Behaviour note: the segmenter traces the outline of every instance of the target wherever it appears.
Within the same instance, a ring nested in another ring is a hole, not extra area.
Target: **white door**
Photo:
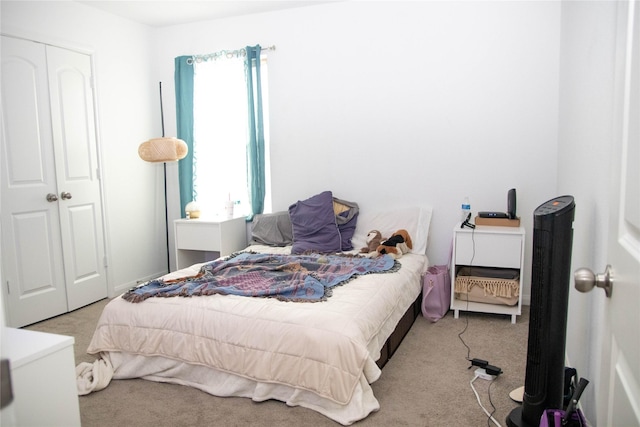
[[[64,264],[68,310],[74,310],[107,296],[101,196],[94,118],[91,65],[89,56],[64,49],[48,46],[47,59],[55,160]]]
[[[65,312],[67,308],[59,221],[58,202],[47,202],[47,194],[57,198],[57,191],[50,116],[46,58],[44,45],[3,37],[1,46],[2,64],[1,73],[2,141],[2,176],[1,199],[3,272],[7,294],[6,302],[8,326],[20,326]]]
[[[1,114],[1,174],[2,259],[8,326],[19,327],[63,313],[106,297],[107,291],[104,262],[103,235],[92,98],[90,80],[90,58],[85,55],[24,40],[2,37]],[[61,193],[69,193],[71,198],[63,198]]]
[[[608,256],[612,269],[613,285],[611,298],[607,300],[608,321],[604,328],[605,345],[603,361],[609,362],[610,369],[603,369],[602,381],[598,385],[598,426],[627,427],[640,426],[640,4],[636,1],[618,3],[620,10],[619,28],[621,36],[618,57],[620,66],[618,75],[620,79],[616,89],[617,112],[612,170],[614,175],[611,198]]]

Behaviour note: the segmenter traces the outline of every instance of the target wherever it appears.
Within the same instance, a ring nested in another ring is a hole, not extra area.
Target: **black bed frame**
[[[421,313],[422,292],[410,306],[398,323],[395,329],[382,347],[380,357],[376,362],[377,366],[382,369],[393,355],[412,326],[415,320]]]

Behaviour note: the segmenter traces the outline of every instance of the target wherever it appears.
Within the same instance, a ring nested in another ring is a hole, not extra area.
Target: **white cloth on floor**
[[[78,395],[85,395],[95,391],[103,390],[110,382],[114,374],[114,370],[110,362],[105,359],[98,359],[92,363],[84,362],[76,365],[76,378]]]

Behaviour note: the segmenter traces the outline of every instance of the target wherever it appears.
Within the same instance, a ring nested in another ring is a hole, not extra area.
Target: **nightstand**
[[[454,317],[458,318],[460,310],[511,315],[511,322],[516,324],[516,316],[521,314],[523,287],[525,230],[522,226],[518,227],[486,226],[478,226],[474,229],[460,228],[459,222],[453,230],[453,248],[451,266],[451,308],[454,312]],[[516,305],[508,305],[469,301],[455,298],[455,285],[456,275],[465,267],[485,267],[503,269],[514,269],[519,271],[518,281],[519,291]]]
[[[80,426],[81,422],[75,368],[74,345],[75,341],[73,337],[28,330],[3,327],[1,332],[3,336],[3,358],[9,359],[12,388],[14,399],[10,406],[1,411],[2,424],[26,426]],[[12,416],[16,419],[8,419]]]
[[[229,219],[184,219],[174,220],[175,245],[176,257],[176,266],[178,270],[194,264],[210,261],[219,257],[226,256],[243,249],[247,246],[246,221],[244,217]]]

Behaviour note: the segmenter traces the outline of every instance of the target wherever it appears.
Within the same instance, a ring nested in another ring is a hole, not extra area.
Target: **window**
[[[234,215],[247,215],[251,212],[247,183],[247,142],[248,138],[247,87],[245,79],[244,58],[238,55],[231,58],[227,57],[194,63],[194,199],[206,215],[223,214],[225,202],[232,199],[235,203]],[[268,150],[268,109],[267,70],[266,57],[261,57],[262,92],[265,144],[266,189],[265,212],[270,211],[270,180]]]

